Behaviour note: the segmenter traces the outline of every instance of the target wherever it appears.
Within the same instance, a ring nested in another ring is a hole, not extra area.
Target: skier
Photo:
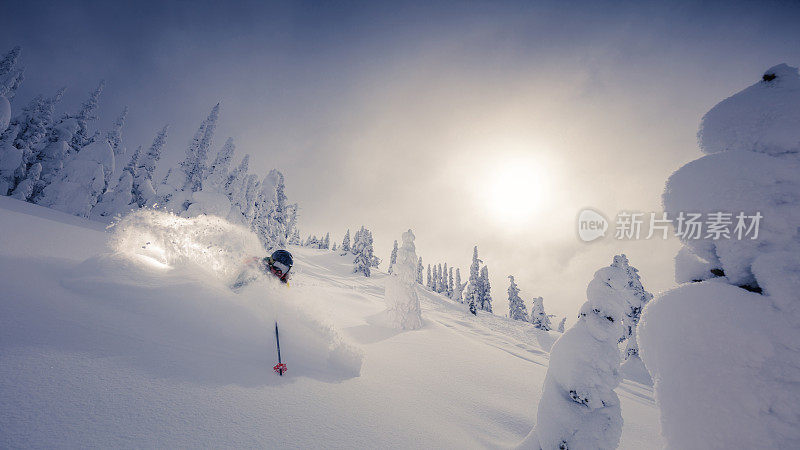
[[[293,265],[293,259],[291,253],[286,250],[281,249],[275,251],[269,256],[263,258],[255,257],[249,258],[245,260],[246,267],[238,277],[236,282],[232,286],[233,289],[238,289],[254,280],[258,277],[258,273],[253,274],[253,269],[265,274],[271,273],[283,283],[288,283],[289,277],[289,273]]]

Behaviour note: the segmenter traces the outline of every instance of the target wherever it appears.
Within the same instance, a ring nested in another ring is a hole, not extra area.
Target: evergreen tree
[[[452,265],[449,269],[448,278],[448,298],[453,299],[454,293],[454,282],[453,269]]]
[[[469,305],[471,312],[483,303],[481,293],[480,266],[481,261],[478,257],[478,253],[477,246],[474,247],[472,262],[470,266],[470,274],[467,287],[467,296],[466,300]]]
[[[289,244],[295,245],[299,245],[301,244],[299,230],[295,228],[291,237]],[[335,243],[334,246],[335,248]]]
[[[416,287],[417,259],[414,242],[415,237],[413,231],[409,230],[402,235],[403,242],[395,261],[395,270],[387,282],[385,298],[387,308],[386,312],[390,322],[396,329],[417,329],[422,326],[421,311]]]
[[[245,217],[245,212],[248,208],[248,200],[247,196],[249,179],[248,178],[249,154],[246,154],[242,159],[237,167],[232,170],[228,175],[224,185],[223,190],[230,202],[232,207],[231,215],[249,226],[249,223]]]
[[[447,288],[448,284],[447,283],[447,263],[444,263],[444,267],[442,267],[442,294],[449,298],[450,296],[448,293]]]
[[[337,243],[334,241],[332,245],[331,251],[336,252],[337,250]]]
[[[509,275],[510,284],[508,290],[509,313],[508,317],[514,320],[528,321],[528,316],[526,307],[523,300],[520,298],[519,294],[520,290],[516,284],[513,275]]]
[[[138,156],[134,172],[133,185],[133,192],[134,200],[139,207],[156,204],[156,193],[153,186],[153,177],[164,146],[166,142],[168,127],[166,124],[157,134],[147,152]]]
[[[225,189],[229,175],[229,171],[235,148],[233,138],[229,137],[223,146],[218,152],[215,158],[209,167],[203,185],[204,189],[209,189],[215,192],[227,193]]]
[[[530,320],[534,327],[545,331],[549,331],[553,328],[550,321],[550,317],[546,313],[543,304],[543,297],[534,298],[530,316]]]
[[[122,136],[121,131],[128,113],[128,108],[126,105],[115,121],[113,127],[106,133],[106,139],[113,150],[116,158],[121,158],[125,153],[125,149],[122,143]]]
[[[291,236],[293,236],[297,230],[298,216],[298,203],[294,203],[287,206],[288,216],[287,214],[288,220],[286,227],[286,231],[287,239],[291,239]],[[333,249],[335,252],[336,247],[335,242]]]
[[[66,116],[65,119],[74,118],[78,126],[77,131],[72,135],[72,139],[70,144],[74,152],[78,152],[84,147],[92,143],[97,137],[97,133],[91,136],[88,134],[89,122],[97,119],[95,112],[99,105],[99,100],[105,86],[105,82],[101,80],[99,84],[84,103],[76,114]]]
[[[219,115],[219,102],[212,109],[209,115],[201,124],[194,136],[186,152],[186,157],[180,164],[183,174],[184,181],[182,186],[175,187],[187,192],[196,192],[201,190],[203,178],[206,172],[206,164],[209,150]]]
[[[627,339],[628,341],[625,352],[625,359],[638,355],[639,351],[636,336],[636,328],[639,322],[642,311],[644,307],[654,296],[643,288],[638,271],[635,267],[631,266],[625,254],[615,255],[611,267],[616,267],[624,271],[629,279],[626,288],[627,294],[627,306],[626,317],[624,323],[625,331],[620,341]]]
[[[342,242],[341,249],[344,255],[345,253],[351,252],[350,237],[350,231],[348,228]]]
[[[427,269],[426,286],[430,289],[432,289],[433,284],[433,280],[431,268],[430,264],[428,264]]]
[[[273,177],[277,177],[275,185],[275,207],[274,218],[277,228],[283,232],[282,242],[285,241],[286,232],[288,229],[287,225],[289,220],[288,216],[289,212],[287,202],[287,197],[285,193],[285,178],[283,174],[275,168],[270,173]]]
[[[423,284],[423,272],[424,268],[422,260],[422,256],[418,258],[417,269],[417,283],[421,285]]]
[[[454,290],[454,294],[453,298],[460,303],[463,303],[463,294],[464,284],[462,284],[460,272],[460,268],[456,268],[456,272]]]
[[[133,178],[136,174],[136,171],[139,164],[140,158],[141,160],[143,147],[140,144],[134,152],[130,159],[128,163],[123,169],[123,171],[128,172]]]
[[[484,265],[481,269],[480,276],[480,288],[481,298],[480,309],[492,313],[491,285],[490,284],[487,266]]]
[[[7,195],[24,181],[31,187],[31,194],[24,199],[31,201],[41,190],[46,185],[41,176],[44,168],[42,151],[49,143],[48,136],[53,125],[53,117],[55,105],[63,97],[64,89],[62,88],[54,96],[47,98],[38,95],[24,108],[20,114],[12,118],[8,127],[0,136],[0,195]],[[39,165],[37,169],[31,170],[35,165]],[[63,159],[59,159],[59,164],[63,164]]]
[[[326,249],[326,250],[330,249],[330,233],[328,232],[326,232],[326,234],[323,240],[322,248]]]
[[[565,322],[567,318],[565,317],[563,317],[559,323],[557,330],[558,332],[563,333],[565,332]]]
[[[24,68],[18,68],[16,67],[21,51],[21,46],[16,46],[6,54],[0,62],[0,95],[10,100],[15,96],[16,91],[24,80]]]
[[[613,449],[618,447],[623,425],[618,395],[613,391],[621,382],[618,338],[621,333],[625,299],[623,291],[627,282],[627,275],[619,268],[607,267],[597,271],[587,290],[587,301],[581,308],[577,323],[564,333],[552,346],[549,365],[538,407],[537,424],[522,443],[520,448],[541,449]]]
[[[244,223],[249,226],[252,226],[255,218],[259,202],[259,194],[261,190],[261,183],[258,179],[258,176],[254,174],[246,175],[246,179],[240,190],[239,197],[243,199],[244,208],[242,211],[242,215],[244,219]]]
[[[389,265],[388,272],[390,275],[393,271],[393,266],[397,261],[398,244],[397,240],[395,240],[393,246],[392,252],[391,252]]]
[[[354,273],[363,273],[365,277],[369,277],[371,273],[371,269],[374,260],[372,234],[363,225],[360,230],[356,234],[353,245],[353,252],[355,256],[354,263]]]

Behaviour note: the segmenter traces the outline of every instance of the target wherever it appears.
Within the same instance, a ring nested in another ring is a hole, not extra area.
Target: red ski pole
[[[276,320],[275,325],[275,331],[277,348],[278,362],[273,368],[277,373],[281,376],[287,369],[286,365],[282,363],[281,359],[281,355],[279,337],[278,325]]]

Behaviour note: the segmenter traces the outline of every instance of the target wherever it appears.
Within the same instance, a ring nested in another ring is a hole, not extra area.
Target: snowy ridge
[[[385,273],[374,271],[371,279],[352,273],[352,258],[325,251],[292,246],[297,268],[289,289],[270,280],[260,280],[236,294],[204,268],[180,258],[169,261],[169,269],[111,250],[117,230],[104,231],[91,222],[7,198],[0,199],[0,227],[5,230],[0,253],[9,269],[0,276],[7,293],[0,301],[0,447],[35,446],[173,447],[210,446],[316,448],[433,447],[506,448],[516,446],[532,427],[548,360],[547,350],[558,333],[540,331],[527,324],[479,311],[476,318],[464,306],[424,289],[418,290],[424,327],[411,332],[381,326]],[[647,387],[625,382],[619,389],[625,423],[622,448],[646,448],[658,442],[657,412]],[[280,378],[270,370],[276,361],[272,327],[276,316],[281,326],[281,342],[288,373]]]

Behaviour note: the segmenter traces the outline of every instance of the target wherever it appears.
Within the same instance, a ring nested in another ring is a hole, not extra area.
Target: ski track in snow
[[[352,259],[333,252],[292,247],[297,266],[289,290],[277,290],[260,282],[236,295],[202,273],[135,271],[108,256],[107,233],[101,225],[3,197],[0,201],[0,278],[5,294],[0,301],[0,447],[165,447],[412,448],[511,448],[521,441],[535,423],[536,408],[548,363],[548,352],[559,333],[538,331],[528,324],[481,312],[472,317],[464,306],[420,287],[423,329],[403,332],[382,326],[384,272],[375,271],[370,279],[352,273]],[[618,388],[625,420],[621,448],[660,448],[658,417],[650,388],[627,380]],[[284,315],[280,342],[289,371],[283,378],[271,373],[275,357],[270,316]]]

